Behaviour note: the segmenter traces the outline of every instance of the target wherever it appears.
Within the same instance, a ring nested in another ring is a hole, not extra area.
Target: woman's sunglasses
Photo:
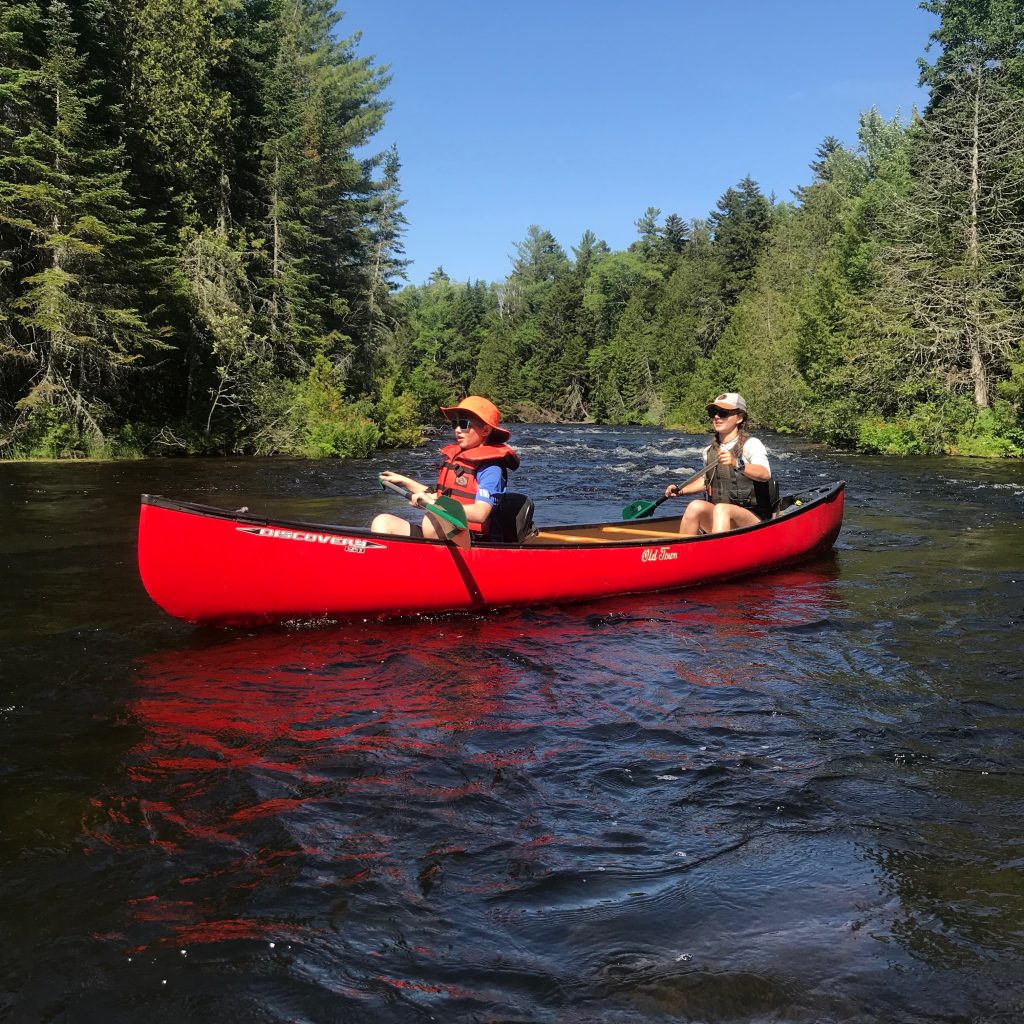
[[[449,420],[452,429],[456,429],[467,430],[471,428],[477,428],[477,421],[471,419],[467,417],[456,417]]]
[[[728,418],[737,414],[738,410],[732,409],[726,409],[712,405],[708,410],[709,415],[712,419],[717,417],[720,418]]]

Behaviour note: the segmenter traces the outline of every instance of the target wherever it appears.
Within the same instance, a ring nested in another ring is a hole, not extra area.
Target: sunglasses
[[[467,430],[480,428],[478,422],[468,417],[454,417],[449,420],[450,424],[453,429]]]
[[[712,419],[717,417],[720,418],[728,418],[738,414],[738,410],[732,409],[726,409],[712,405],[708,410],[709,415]]]

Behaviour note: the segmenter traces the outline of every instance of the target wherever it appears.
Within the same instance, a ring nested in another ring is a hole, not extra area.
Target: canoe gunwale
[[[553,550],[576,549],[649,547],[655,544],[687,545],[723,541],[764,530],[802,516],[824,503],[835,500],[845,490],[845,480],[808,489],[786,498],[801,502],[792,504],[771,519],[723,533],[683,538],[676,533],[680,516],[676,515],[645,520],[643,526],[653,528],[652,534],[635,538],[609,539],[586,537],[578,541],[563,540],[517,543],[487,542],[479,546],[488,550],[507,550],[549,552]],[[272,526],[277,528],[365,538],[386,537],[387,542],[417,546],[444,547],[448,542],[434,539],[375,534],[369,528],[286,519],[243,511],[231,511],[218,507],[166,498],[156,494],[142,494],[141,503],[174,512],[258,527]],[[591,531],[607,527],[618,528],[635,521],[618,520],[594,523],[544,526],[537,529],[540,534]],[[657,531],[658,525],[674,528]]]

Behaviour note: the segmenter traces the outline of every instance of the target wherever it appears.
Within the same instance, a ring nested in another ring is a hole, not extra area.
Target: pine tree
[[[923,0],[920,7],[940,17],[940,25],[931,35],[928,49],[935,43],[940,49],[932,64],[920,59],[921,83],[929,88],[930,96],[926,116],[941,105],[949,94],[962,92],[965,74],[969,79],[978,70],[1005,69],[1013,74],[1019,86],[1024,58],[1024,9],[1019,0]]]
[[[451,302],[447,315],[447,322],[451,330],[450,341],[439,354],[439,363],[450,376],[457,395],[468,393],[470,381],[476,369],[480,347],[486,335],[486,326],[489,309],[486,288],[483,282],[468,283],[464,285],[453,287],[449,293]]]
[[[437,268],[426,285],[406,288],[395,297],[400,322],[395,338],[402,350],[399,365],[423,417],[431,421],[436,418],[438,405],[462,397],[477,364],[478,348],[482,341],[478,331],[479,321],[472,297],[465,294],[470,286],[454,285],[443,269]],[[462,328],[474,336],[469,340],[454,325],[457,317]]]
[[[173,225],[198,229],[226,216],[227,188],[226,174],[233,133],[231,92],[222,77],[231,49],[227,16],[241,7],[241,0],[127,0],[120,10],[121,28],[126,41],[126,79],[122,84],[130,130],[128,140],[138,171],[140,189],[159,210],[169,206]]]
[[[502,327],[487,330],[479,351],[476,368],[469,390],[473,393],[487,396],[502,409],[506,417],[523,403],[523,389],[520,379],[520,367],[515,342]]]
[[[810,165],[817,181],[830,181],[832,162],[832,157],[844,148],[840,140],[832,135],[825,138],[816,151],[816,158]]]
[[[683,253],[690,239],[690,232],[687,223],[677,214],[673,213],[666,217],[663,233],[663,244],[668,253],[673,256],[677,256]]]
[[[17,216],[15,201],[18,195],[15,183],[32,175],[20,141],[32,124],[31,90],[36,76],[37,61],[32,51],[32,41],[42,32],[38,9],[35,4],[22,3],[0,6],[0,203],[8,204],[7,217],[0,211],[0,371],[3,375],[0,393],[0,422],[9,421],[13,415],[13,404],[21,395],[25,369],[10,313],[18,291],[17,283],[23,275],[27,248],[27,234],[33,222]]]
[[[577,420],[585,409],[586,378],[584,335],[587,319],[583,304],[583,279],[578,269],[560,274],[546,295],[536,317],[537,334],[521,373],[524,396],[557,418],[565,415]]]
[[[767,236],[772,224],[772,206],[755,181],[748,176],[741,181],[736,188],[729,188],[718,201],[709,218],[715,252],[725,271],[724,298],[727,305],[733,305],[751,279],[757,259],[767,242]]]
[[[575,269],[582,280],[586,280],[593,262],[609,252],[609,246],[603,241],[598,239],[594,233],[589,229],[584,232],[579,243],[572,249],[575,262]]]
[[[668,272],[685,249],[689,239],[689,229],[685,221],[677,214],[669,214],[663,225],[658,223],[662,212],[654,207],[648,207],[643,216],[635,222],[640,238],[630,247],[651,261],[663,264]]]
[[[377,340],[381,332],[393,326],[392,297],[410,261],[404,258],[403,234],[407,225],[407,219],[402,211],[405,202],[401,197],[399,174],[400,164],[397,148],[393,146],[382,158],[382,176],[374,185],[374,195],[367,212],[367,225],[370,260],[367,269],[367,313],[371,337]]]
[[[614,335],[619,319],[631,297],[638,292],[644,292],[662,282],[663,276],[661,269],[645,260],[636,252],[627,250],[611,252],[594,261],[586,278],[584,289],[584,303],[593,325],[593,344],[597,346],[608,344]]]
[[[246,254],[237,237],[220,227],[184,231],[179,258],[180,273],[189,290],[190,304],[188,365],[184,417],[202,431],[201,448],[213,450],[260,429],[264,396],[274,390],[278,382],[275,374],[273,352],[265,336],[259,333],[254,289],[246,273]]]
[[[643,215],[634,222],[639,238],[631,247],[647,258],[653,258],[660,248],[663,240],[663,228],[658,224],[661,214],[661,210],[655,207],[648,207]]]
[[[260,287],[267,305],[267,332],[283,369],[305,366],[315,352],[328,352],[347,375],[372,348],[372,317],[365,269],[370,260],[370,242],[365,224],[377,191],[370,175],[374,161],[357,160],[354,151],[368,142],[382,125],[387,105],[379,96],[388,80],[385,69],[374,69],[372,59],[354,55],[359,34],[337,41],[332,33],[340,18],[330,0],[282,0],[277,19],[276,51],[263,84],[261,191],[266,205],[262,229],[264,258]]]
[[[22,254],[12,298],[7,357],[17,359],[25,375],[13,433],[58,438],[63,445],[99,448],[105,443],[109,409],[119,399],[126,369],[161,344],[158,331],[146,321],[142,291],[164,258],[128,195],[122,149],[107,138],[105,122],[96,117],[97,85],[90,77],[71,10],[63,0],[53,0],[32,37],[39,50],[34,69],[22,60],[16,88],[7,95],[18,115],[14,127],[4,132],[5,172],[0,181],[0,220],[7,235],[17,237]],[[97,17],[94,4],[80,6],[77,16],[86,20]]]
[[[843,156],[843,174],[832,173],[827,181],[818,181],[808,190],[804,209],[819,223],[812,240],[820,261],[801,301],[795,358],[803,383],[808,386],[813,414],[808,425],[812,437],[858,447],[865,422],[881,423],[910,408],[928,392],[909,343],[913,336],[905,308],[894,302],[883,308],[881,293],[889,258],[884,243],[891,231],[893,211],[904,205],[911,184],[906,133],[882,161],[873,161],[870,152],[873,129],[862,120],[860,171],[847,173],[847,157]],[[930,450],[927,440],[919,450]]]

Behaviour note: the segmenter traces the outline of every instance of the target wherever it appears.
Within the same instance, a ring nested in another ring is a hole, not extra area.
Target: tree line
[[[403,287],[405,222],[397,151],[365,155],[386,117],[387,70],[358,54],[359,34],[343,37],[328,0],[18,0],[0,10],[0,450],[4,456],[208,452],[350,456],[415,441],[438,407],[472,391],[489,395],[510,418],[705,427],[704,403],[720,390],[743,390],[760,425],[867,451],[1020,456],[1024,449],[1024,16],[1020,0],[926,0],[940,21],[920,66],[928,104],[905,120],[865,111],[853,146],[827,137],[809,163],[809,180],[780,201],[748,177],[726,189],[708,216],[688,219],[650,207],[636,221],[637,238],[626,250],[613,250],[589,230],[568,251],[543,227],[530,225],[504,281],[453,282],[440,267],[424,285]]]

